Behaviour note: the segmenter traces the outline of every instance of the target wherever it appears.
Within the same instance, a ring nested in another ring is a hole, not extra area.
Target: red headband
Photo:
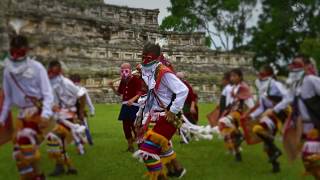
[[[295,70],[304,68],[304,64],[303,61],[299,60],[295,60],[290,64],[288,66],[289,70]]]
[[[23,57],[25,57],[29,49],[30,48],[11,48],[10,51],[10,53],[12,60],[18,60]]]
[[[153,53],[149,52],[150,53],[144,53],[142,59],[143,57],[143,63],[142,64],[146,65],[155,60],[160,56],[158,56]]]

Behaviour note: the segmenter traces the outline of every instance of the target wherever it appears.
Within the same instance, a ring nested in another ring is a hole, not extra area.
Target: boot
[[[274,138],[267,137],[263,135],[259,134],[257,134],[259,138],[263,139],[262,140],[265,144],[268,149],[269,162],[272,163],[276,161],[282,154],[282,153],[278,147],[274,144],[273,139]]]
[[[242,156],[240,152],[236,152],[235,157],[236,162],[242,162]]]
[[[49,176],[54,177],[59,176],[64,174],[65,172],[64,166],[61,164],[56,164],[55,168],[53,172],[49,174]]]
[[[280,163],[276,161],[272,162],[272,172],[275,173],[279,173],[280,171]]]
[[[241,132],[237,132],[234,136],[235,140],[235,145],[236,147],[240,147],[242,142],[243,142],[244,138],[243,140],[243,134],[242,136]]]
[[[70,167],[67,172],[68,175],[77,175],[78,173],[78,172],[75,168],[71,167]]]
[[[270,154],[269,158],[269,162],[271,162],[271,163],[277,160],[282,154],[282,153],[276,146],[275,149],[271,150],[272,153]]]

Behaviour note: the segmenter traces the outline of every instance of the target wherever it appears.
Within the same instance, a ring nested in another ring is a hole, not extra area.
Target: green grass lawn
[[[277,174],[270,173],[271,168],[264,153],[262,153],[262,145],[250,146],[243,145],[243,163],[236,163],[233,158],[225,152],[222,141],[216,138],[211,141],[207,141],[193,142],[187,145],[183,145],[179,144],[179,138],[175,136],[174,143],[174,148],[177,153],[179,160],[187,170],[185,178],[190,180],[197,179],[234,180],[232,179],[257,180],[278,180],[313,179],[310,177],[307,178],[302,176],[303,168],[301,161],[289,164],[285,156],[281,156],[281,173]],[[54,179],[63,179],[92,180],[99,179],[103,180],[142,179],[142,176],[145,171],[143,164],[132,158],[130,153],[124,152],[126,148],[126,142],[122,130],[122,125],[117,119],[119,109],[119,105],[96,105],[96,116],[90,120],[90,124],[95,144],[93,147],[87,147],[87,154],[83,156],[77,155],[74,145],[69,147],[69,151],[74,163],[79,171],[79,175],[75,176],[63,176],[59,178],[51,178]],[[0,147],[0,180],[9,179],[18,179],[15,164],[11,156],[12,144],[7,145]],[[48,174],[53,168],[53,164],[48,160],[44,146],[41,147],[42,157],[42,169]],[[212,109],[213,105],[207,104],[200,104],[200,124],[206,124],[206,120],[205,115]]]

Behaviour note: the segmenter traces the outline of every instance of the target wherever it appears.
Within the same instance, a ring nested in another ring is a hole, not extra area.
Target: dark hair
[[[296,56],[295,55],[294,59],[299,59],[297,58],[302,59],[303,63],[306,64],[311,64],[311,61],[309,56],[304,54],[300,54]]]
[[[243,73],[241,69],[239,68],[234,68],[236,69],[232,69],[230,72],[230,76],[232,73],[238,75],[242,81],[243,79]]]
[[[144,45],[143,50],[143,54],[148,53],[152,53],[157,56],[160,56],[161,52],[161,48],[158,44],[154,44],[149,42],[148,43]]]
[[[225,72],[223,76],[223,80],[225,80],[229,81],[230,79],[230,72],[228,71],[229,72]]]
[[[72,74],[70,77],[70,79],[74,82],[80,82],[81,80],[81,78],[79,74]]]
[[[28,40],[25,36],[19,35],[12,37],[10,43],[10,48],[28,48],[29,46]]]
[[[54,61],[50,61],[48,67],[49,68],[57,67],[61,68],[61,63],[57,60],[52,60]]]
[[[269,65],[263,65],[260,69],[260,71],[263,71],[269,73],[267,74],[272,74],[273,76],[274,72],[273,68]]]

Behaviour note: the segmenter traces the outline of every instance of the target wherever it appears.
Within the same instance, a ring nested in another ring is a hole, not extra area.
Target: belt
[[[128,104],[128,101],[123,101],[122,104],[124,105]],[[138,103],[134,103],[131,105],[136,106],[140,107],[139,106],[139,104]]]

